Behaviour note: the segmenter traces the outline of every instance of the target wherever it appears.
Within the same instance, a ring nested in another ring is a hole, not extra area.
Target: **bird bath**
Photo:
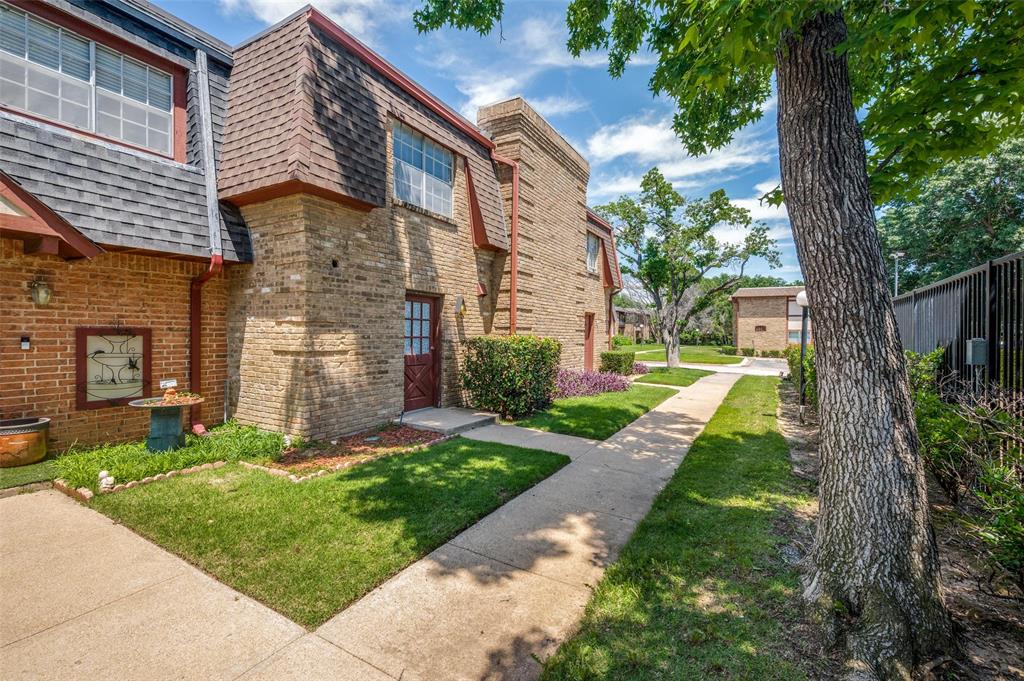
[[[185,435],[182,428],[182,408],[189,407],[203,402],[203,398],[196,395],[178,395],[172,394],[161,397],[140,399],[129,402],[130,407],[150,410],[150,431],[147,440],[147,450],[154,452],[161,452],[177,449],[185,444]]]

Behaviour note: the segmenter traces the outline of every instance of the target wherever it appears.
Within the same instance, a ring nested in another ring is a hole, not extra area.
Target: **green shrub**
[[[476,408],[496,412],[506,418],[520,418],[547,407],[551,402],[561,354],[561,344],[555,339],[515,335],[511,336],[482,336],[470,339],[467,343],[467,354],[461,375],[463,388],[467,391],[470,404]]]
[[[600,354],[600,372],[614,373],[622,375],[631,375],[635,358],[635,352],[621,351],[607,351]]]
[[[804,370],[805,392],[808,404],[817,406],[817,397],[816,374],[814,363],[814,347],[809,345],[806,350]],[[783,353],[787,361],[791,380],[798,385],[800,378],[800,345],[790,345]]]
[[[634,340],[628,336],[617,334],[611,338],[612,348],[618,348],[626,346],[634,345]]]
[[[783,356],[783,350],[765,350],[761,351],[760,356],[766,358],[779,358]]]
[[[1024,590],[1024,482],[1021,456],[1018,448],[1016,462],[992,460],[984,461],[980,467],[976,495],[982,507],[981,521],[973,527],[987,547],[992,561],[1007,572],[1020,589]]]
[[[752,347],[748,348],[743,348],[740,350],[741,354],[745,357],[752,357],[756,356],[756,350]]]
[[[720,348],[720,351],[723,355],[734,356],[738,354],[738,349],[734,346],[724,346]]]

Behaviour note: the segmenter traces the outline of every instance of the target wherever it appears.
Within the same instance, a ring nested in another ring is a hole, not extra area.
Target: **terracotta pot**
[[[16,419],[0,420],[0,468],[11,467],[35,463],[45,458],[47,451],[48,427],[49,429],[50,418],[22,418]]]

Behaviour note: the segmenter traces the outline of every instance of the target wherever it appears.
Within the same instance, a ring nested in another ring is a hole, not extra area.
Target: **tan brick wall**
[[[399,415],[404,407],[403,314],[406,292],[439,296],[441,316],[441,404],[462,404],[457,372],[466,339],[491,332],[494,303],[500,282],[503,256],[473,248],[462,164],[455,160],[453,220],[394,203],[365,213],[310,195],[291,196],[245,207],[243,213],[251,232],[255,265],[237,269],[232,276],[232,303],[230,315],[232,393],[238,420],[322,440],[367,428]],[[458,294],[466,301],[467,314],[457,319],[453,307]],[[484,282],[489,295],[477,298],[477,282]]]
[[[613,330],[609,327],[610,291],[603,280],[603,268],[599,265],[597,273],[588,273],[586,265],[586,191],[590,166],[553,128],[522,99],[518,98],[480,109],[477,122],[496,140],[498,153],[520,162],[519,271],[516,332],[557,338],[563,345],[562,361],[565,366],[582,367],[584,360],[584,321],[586,312],[595,314],[594,366],[598,366],[600,352],[607,350]],[[507,271],[503,279],[505,286],[500,292],[495,328],[500,333],[508,332],[509,278]],[[503,169],[501,178],[507,213],[511,214],[511,172]]]
[[[784,350],[788,345],[788,297],[742,297],[734,300],[734,321],[736,344],[738,348],[753,348],[758,351],[767,350]],[[755,331],[758,326],[766,327],[764,331]]]
[[[77,411],[75,403],[75,328],[85,326],[109,326],[146,327],[152,330],[152,394],[159,394],[158,381],[164,378],[176,378],[180,389],[189,389],[189,287],[191,279],[208,269],[206,263],[128,254],[107,253],[90,260],[67,261],[51,256],[24,255],[22,242],[4,238],[0,242],[0,419],[39,416],[51,418],[51,446],[61,450],[76,442],[83,445],[141,439],[148,431],[148,413],[124,406]],[[203,387],[205,424],[212,425],[222,420],[227,349],[224,318],[227,300],[226,276],[222,274],[206,283],[203,290]],[[54,292],[49,306],[40,309],[32,304],[28,284],[39,276]],[[20,336],[31,337],[31,350],[20,350]]]

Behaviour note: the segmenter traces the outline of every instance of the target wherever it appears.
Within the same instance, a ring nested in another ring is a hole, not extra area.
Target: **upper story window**
[[[171,75],[0,2],[0,104],[53,121],[167,155],[172,153],[173,108]]]
[[[401,200],[447,217],[452,217],[453,175],[453,157],[452,153],[404,125],[396,122],[393,126],[393,139],[394,195]]]
[[[587,266],[588,272],[596,273],[598,268],[598,261],[600,249],[600,238],[593,233],[587,232]]]

